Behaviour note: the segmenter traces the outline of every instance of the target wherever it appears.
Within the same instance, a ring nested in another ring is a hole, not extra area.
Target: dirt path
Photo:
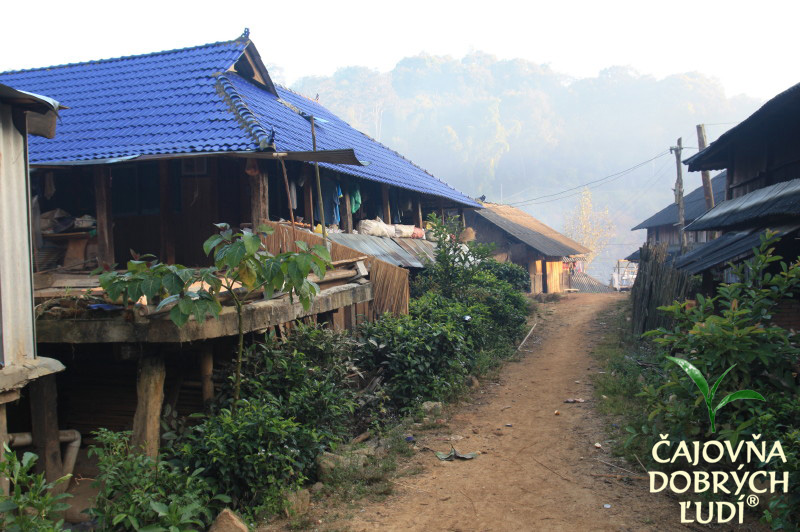
[[[383,503],[365,504],[350,521],[336,523],[352,531],[395,530],[443,531],[680,530],[678,504],[660,495],[650,495],[647,480],[624,481],[596,475],[625,473],[596,461],[617,462],[607,450],[594,448],[595,442],[605,442],[604,419],[594,411],[590,376],[599,370],[589,352],[603,332],[597,316],[621,297],[617,294],[571,295],[553,306],[555,312],[542,322],[524,348],[532,352],[519,363],[509,363],[502,372],[499,382],[487,384],[475,402],[458,407],[453,413],[445,433],[424,435],[417,445],[448,452],[451,441],[460,452],[481,451],[481,455],[473,461],[439,462],[431,452],[419,452],[409,465],[423,465],[424,473],[399,479],[396,493]],[[584,404],[564,404],[565,398],[585,398]]]

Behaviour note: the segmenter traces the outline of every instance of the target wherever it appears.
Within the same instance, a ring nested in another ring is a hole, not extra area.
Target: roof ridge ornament
[[[250,32],[249,28],[245,27],[243,32],[241,36],[240,37],[241,40],[245,40],[249,39]]]

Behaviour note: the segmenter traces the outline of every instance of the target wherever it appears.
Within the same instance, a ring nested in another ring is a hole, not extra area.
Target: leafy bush
[[[767,401],[737,401],[728,405],[717,424],[721,437],[735,441],[756,431],[784,441],[788,464],[772,464],[773,469],[790,471],[792,486],[800,486],[800,474],[796,468],[800,455],[796,439],[800,428],[797,404],[799,391],[796,369],[800,355],[796,334],[771,323],[776,307],[782,300],[791,296],[800,283],[800,266],[797,262],[787,265],[773,251],[778,238],[767,232],[751,259],[732,269],[739,282],[720,285],[713,297],[706,298],[698,294],[695,302],[676,303],[660,309],[672,316],[675,325],[670,329],[662,328],[646,333],[668,354],[688,360],[708,378],[715,380],[732,366],[718,394],[720,398],[730,392],[750,387],[762,394]],[[642,432],[649,441],[654,441],[657,434],[668,433],[675,441],[691,437],[708,437],[710,428],[708,418],[692,382],[673,364],[665,364],[663,370],[668,374],[666,385],[647,385],[642,393],[649,407],[650,425],[642,427]],[[765,518],[774,527],[784,527],[800,518],[800,497],[794,494],[773,499]]]
[[[202,469],[190,469],[166,460],[164,455],[154,459],[130,449],[130,432],[115,432],[101,429],[95,433],[99,446],[92,446],[89,451],[90,456],[96,456],[100,473],[95,484],[100,490],[95,500],[95,507],[89,510],[105,530],[142,530],[148,532],[175,530],[181,531],[207,527],[215,515],[230,498],[216,494],[211,482],[202,476]]]
[[[225,408],[205,419],[186,433],[175,447],[181,460],[214,479],[221,491],[232,497],[235,505],[241,508],[256,507],[272,512],[280,511],[282,491],[298,489],[306,479],[305,473],[313,466],[315,457],[321,450],[320,438],[314,426],[303,425],[287,417],[278,404],[271,402],[240,400],[238,407],[235,411]]]
[[[524,268],[511,262],[499,262],[493,259],[486,259],[480,263],[480,270],[486,272],[490,273],[498,279],[509,283],[514,290],[527,292],[531,292],[531,280],[528,271]]]
[[[412,297],[418,297],[430,291],[436,291],[446,297],[450,298],[457,294],[462,286],[471,282],[475,273],[481,269],[481,264],[485,261],[490,260],[492,246],[473,242],[466,244],[461,243],[458,238],[463,228],[459,218],[453,218],[443,221],[439,219],[432,213],[429,217],[432,232],[436,241],[435,256],[435,261],[427,265],[423,271],[418,273],[411,286],[411,293]]]
[[[69,508],[69,504],[61,501],[71,496],[67,494],[52,495],[51,491],[56,485],[69,480],[70,475],[65,476],[52,483],[46,483],[43,472],[35,475],[32,471],[38,458],[34,453],[25,452],[21,461],[17,457],[4,442],[4,461],[0,463],[0,477],[7,477],[10,482],[10,492],[8,496],[0,494],[0,529],[10,532],[54,532],[63,530],[63,519],[56,520],[56,514]]]
[[[243,362],[242,391],[244,397],[254,403],[268,403],[277,407],[284,418],[291,419],[305,426],[314,427],[321,444],[326,447],[347,433],[355,406],[354,399],[356,392],[347,380],[348,373],[358,371],[350,361],[350,355],[345,351],[357,348],[358,344],[341,333],[310,326],[299,326],[286,341],[269,340],[264,343],[257,343],[250,347]]]
[[[470,344],[461,327],[451,322],[430,322],[408,315],[395,316],[385,315],[375,323],[364,323],[361,332],[367,343],[366,353],[361,361],[361,366],[368,370],[383,368],[383,375],[386,380],[385,389],[395,407],[401,410],[407,410],[423,400],[442,400],[452,397],[463,384],[467,372]]]

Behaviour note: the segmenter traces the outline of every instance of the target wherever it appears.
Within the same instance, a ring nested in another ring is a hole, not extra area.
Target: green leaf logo
[[[719,402],[715,408],[712,403],[717,390],[722,380],[736,365],[735,364],[726,370],[717,380],[710,390],[706,380],[700,371],[692,364],[686,360],[668,356],[666,358],[680,367],[692,379],[699,389],[705,400],[711,425],[711,434],[715,433],[715,422],[716,412],[729,403],[736,400],[745,399],[749,399],[765,401],[765,398],[758,392],[751,390],[742,390],[728,395]]]

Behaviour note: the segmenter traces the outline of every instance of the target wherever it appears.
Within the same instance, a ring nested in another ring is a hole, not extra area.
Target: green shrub
[[[295,330],[297,334],[282,342],[271,339],[264,343],[255,344],[249,348],[243,362],[242,396],[253,403],[268,403],[276,407],[284,418],[291,419],[304,426],[314,427],[322,445],[327,446],[347,435],[355,405],[356,391],[347,380],[348,374],[355,369],[345,349],[352,349],[359,345],[341,333],[330,331],[315,327],[302,326]]]
[[[385,315],[374,323],[365,323],[360,331],[368,344],[360,365],[367,370],[382,369],[386,384],[384,388],[388,394],[393,405],[403,411],[413,408],[418,402],[428,400],[443,400],[452,397],[462,387],[468,371],[469,343],[461,328],[451,322],[433,323],[408,315],[395,316]]]
[[[774,253],[775,235],[766,233],[753,258],[732,269],[740,282],[720,285],[713,297],[707,298],[697,294],[696,304],[678,303],[660,308],[672,317],[675,326],[645,333],[663,348],[663,354],[676,356],[690,361],[709,379],[715,380],[732,366],[717,395],[722,398],[730,392],[748,388],[763,394],[767,401],[736,401],[726,406],[717,425],[720,437],[736,442],[744,436],[759,433],[784,442],[788,464],[770,464],[773,469],[789,471],[794,489],[792,495],[774,497],[764,518],[775,528],[784,527],[800,518],[800,498],[796,495],[800,481],[796,466],[800,456],[797,435],[800,431],[800,418],[797,403],[800,392],[796,370],[800,354],[796,334],[770,323],[776,307],[781,300],[791,296],[800,283],[800,266],[797,262],[787,265]],[[705,406],[700,403],[694,385],[676,365],[665,362],[663,368],[667,375],[666,384],[646,386],[642,394],[648,404],[650,424],[632,432],[643,435],[651,444],[659,433],[669,433],[674,442],[688,437],[701,438],[710,436],[710,425]]]
[[[56,485],[69,480],[70,475],[65,476],[52,483],[46,483],[43,472],[35,475],[32,471],[38,458],[34,453],[26,452],[20,461],[4,442],[4,459],[0,464],[0,477],[7,477],[10,482],[10,492],[8,496],[0,494],[0,529],[10,532],[54,532],[63,530],[63,519],[56,519],[58,513],[68,509],[70,505],[62,501],[71,495],[65,494],[53,495],[51,491]]]
[[[176,446],[178,457],[191,467],[201,469],[203,474],[213,478],[221,491],[232,497],[235,505],[240,508],[258,507],[272,513],[280,511],[282,491],[298,489],[306,479],[305,473],[311,470],[316,456],[321,450],[320,438],[313,426],[303,425],[292,419],[286,417],[280,406],[273,402],[240,400],[236,411],[224,408],[193,427],[181,438]]]
[[[447,298],[436,292],[429,292],[420,297],[412,299],[409,306],[409,314],[413,317],[427,323],[436,324],[448,323],[462,332],[469,343],[470,350],[480,350],[493,343],[495,339],[490,334],[493,325],[489,307],[481,303],[469,304],[460,300]]]
[[[511,262],[499,262],[493,259],[486,259],[480,263],[480,270],[490,273],[498,279],[509,283],[514,290],[527,292],[531,292],[531,280],[528,271],[524,268]]]
[[[211,482],[202,476],[202,468],[191,469],[166,460],[163,455],[155,459],[132,450],[130,446],[130,432],[115,432],[101,429],[94,434],[100,445],[90,447],[89,455],[97,457],[100,472],[94,485],[100,489],[90,513],[97,518],[104,530],[191,530],[207,527],[224,504],[231,501],[228,497],[216,494]]]
[[[489,309],[488,319],[491,323],[490,328],[484,332],[497,345],[507,344],[518,339],[524,331],[524,326],[530,313],[530,308],[527,298],[520,292],[514,289],[506,282],[498,279],[489,272],[477,272],[473,277],[472,282],[463,287],[459,294],[458,299],[462,301],[468,301],[472,305],[482,304]]]

